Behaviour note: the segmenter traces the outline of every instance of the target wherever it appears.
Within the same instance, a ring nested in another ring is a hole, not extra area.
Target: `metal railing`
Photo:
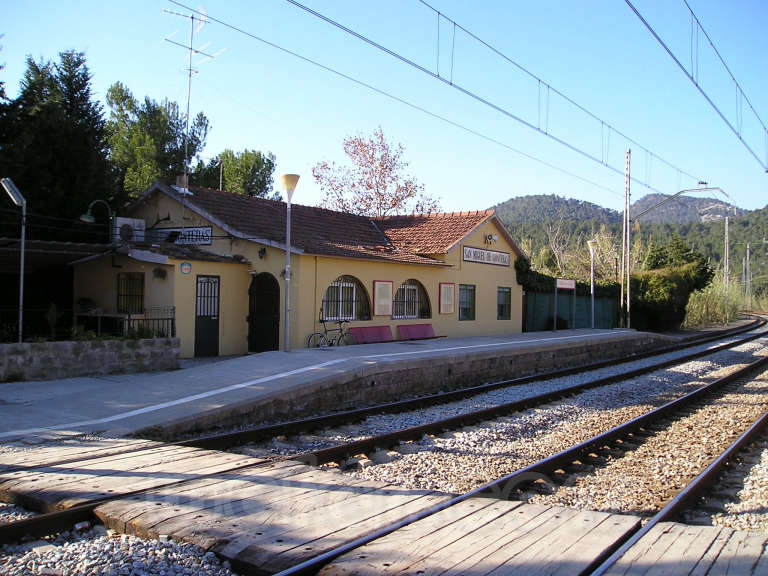
[[[131,337],[139,338],[170,337],[176,337],[175,314],[175,307],[171,306],[147,307],[143,313],[120,313],[96,311],[85,313],[77,313],[76,318],[76,323],[80,330],[85,332],[90,331],[94,332],[97,337],[106,336]]]

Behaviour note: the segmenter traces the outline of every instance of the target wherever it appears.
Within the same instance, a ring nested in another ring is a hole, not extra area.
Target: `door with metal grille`
[[[196,302],[195,337],[195,357],[217,356],[219,352],[219,316],[220,294],[220,276],[197,275]]]
[[[279,349],[280,294],[280,287],[275,277],[268,273],[262,273],[253,277],[249,288],[248,347],[250,352],[259,352],[275,350]]]

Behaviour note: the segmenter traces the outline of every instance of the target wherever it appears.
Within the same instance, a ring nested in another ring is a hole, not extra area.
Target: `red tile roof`
[[[494,215],[494,210],[446,213],[415,215],[402,215],[380,218],[375,220],[378,226],[399,249],[419,254],[442,254],[446,253],[475,229]]]
[[[331,256],[370,259],[429,265],[446,265],[442,261],[429,256],[447,252],[481,224],[495,215],[493,210],[474,212],[386,217],[377,219],[314,207],[291,204],[291,245],[304,253]],[[286,203],[251,197],[204,188],[190,187],[191,194],[180,194],[176,188],[156,182],[139,200],[143,200],[155,190],[160,190],[186,204],[189,208],[235,236],[255,241],[283,246],[285,241]]]

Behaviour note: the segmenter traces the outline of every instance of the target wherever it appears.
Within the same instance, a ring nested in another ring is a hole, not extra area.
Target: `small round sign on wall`
[[[182,262],[180,265],[180,272],[183,274],[188,274],[192,271],[192,267],[191,263],[187,262]]]

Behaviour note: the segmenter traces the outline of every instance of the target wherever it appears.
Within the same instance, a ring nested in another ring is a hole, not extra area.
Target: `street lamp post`
[[[97,199],[92,201],[89,205],[86,213],[80,216],[80,221],[91,224],[95,223],[95,219],[92,213],[93,206],[98,203],[103,204],[107,209],[109,220],[109,239],[110,243],[115,241],[114,234],[114,225],[115,215],[110,206],[105,200]]]
[[[25,249],[26,202],[23,196],[10,178],[1,178],[0,183],[10,197],[13,203],[22,208],[22,213],[20,243],[20,270],[19,293],[18,326],[18,342],[22,344],[23,338],[23,307],[24,285]]]
[[[300,176],[296,174],[282,174],[280,179],[287,196],[286,211],[286,232],[285,255],[285,307],[284,330],[284,351],[290,351],[290,291],[291,269],[290,244],[291,222],[291,199]]]
[[[590,254],[591,287],[591,328],[594,329],[595,327],[595,302],[594,298],[595,290],[595,277],[594,262],[595,248],[597,243],[596,240],[588,240],[587,243],[589,248]]]

